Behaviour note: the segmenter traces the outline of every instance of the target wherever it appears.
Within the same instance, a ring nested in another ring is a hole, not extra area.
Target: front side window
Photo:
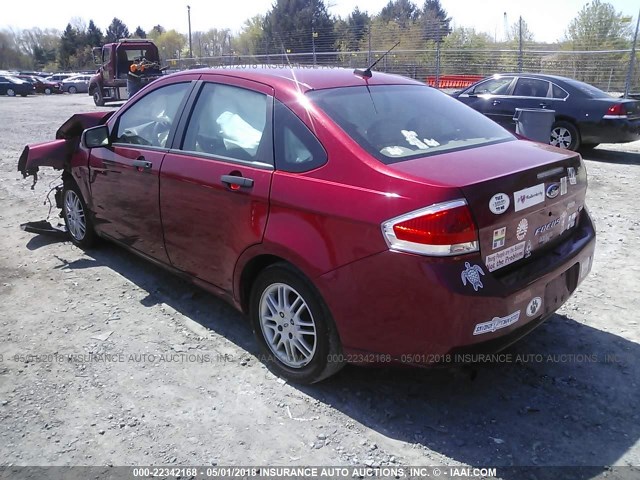
[[[186,82],[161,87],[148,93],[122,114],[118,120],[115,137],[112,143],[123,143],[165,148],[171,128],[175,122],[179,107],[185,95],[190,87],[190,83]]]
[[[308,97],[330,116],[341,128],[374,157],[387,164],[449,151],[513,140],[513,135],[483,115],[445,94],[425,85],[380,85],[372,86],[345,87],[307,92]]]
[[[514,77],[496,77],[488,80],[477,85],[468,93],[481,94],[506,95]]]
[[[213,155],[238,160],[271,163],[271,159],[261,158],[260,154],[267,125],[268,96],[259,92],[223,84],[206,83],[201,91],[188,124],[182,150]]]

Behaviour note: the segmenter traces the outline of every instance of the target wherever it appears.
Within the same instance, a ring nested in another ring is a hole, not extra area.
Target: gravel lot
[[[603,145],[586,156],[590,182],[587,202],[598,227],[598,243],[592,273],[558,314],[508,351],[508,361],[455,369],[430,370],[346,368],[332,379],[311,387],[290,386],[272,375],[256,358],[257,352],[248,321],[224,302],[108,243],[86,253],[65,242],[20,231],[19,223],[46,218],[49,208],[43,202],[50,187],[57,184],[58,172],[44,168],[34,191],[15,169],[23,145],[53,139],[56,128],[73,113],[98,109],[85,94],[0,99],[0,465],[321,465],[624,466],[640,466],[640,362],[639,328],[640,242],[640,142],[624,145]],[[111,354],[114,361],[92,361],[88,354]],[[620,475],[640,476],[638,468],[619,470]],[[505,470],[503,478],[524,478]]]

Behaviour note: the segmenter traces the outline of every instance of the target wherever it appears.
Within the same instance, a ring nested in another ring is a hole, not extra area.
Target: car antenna
[[[400,44],[400,40],[388,50],[379,58],[375,61],[368,67],[365,69],[355,69],[353,73],[362,77],[370,78],[372,77],[372,73],[371,69],[381,60],[389,54],[394,48]]]

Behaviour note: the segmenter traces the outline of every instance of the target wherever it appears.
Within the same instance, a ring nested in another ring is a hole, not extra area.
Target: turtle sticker
[[[462,283],[466,286],[468,281],[471,284],[476,292],[484,286],[481,280],[481,275],[485,276],[485,274],[480,266],[476,265],[471,266],[469,262],[465,262],[465,270],[462,271],[461,275]]]

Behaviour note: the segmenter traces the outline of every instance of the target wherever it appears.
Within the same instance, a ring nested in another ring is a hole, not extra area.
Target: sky
[[[125,0],[106,0],[107,8],[99,8],[95,2],[85,1],[66,4],[72,8],[53,8],[50,0],[29,0],[29,9],[22,8],[19,3],[10,2],[3,6],[0,18],[0,29],[9,28],[16,30],[36,27],[63,30],[74,17],[84,20],[85,25],[91,18],[104,33],[114,16],[120,18],[132,33],[139,24],[147,32],[157,23],[168,29],[175,29],[183,33],[188,33],[187,5],[191,6],[191,21],[192,31],[206,31],[212,28],[229,28],[233,32],[238,32],[246,19],[256,14],[264,14],[270,9],[274,0],[241,0],[235,5],[229,1],[196,0],[157,2],[157,7],[149,7],[150,2]],[[500,41],[504,35],[505,14],[509,25],[517,21],[520,15],[526,21],[536,41],[553,42],[562,38],[568,24],[588,0],[441,0],[441,4],[453,21],[454,26],[473,27],[478,31],[483,31]],[[378,13],[389,0],[325,0],[331,14],[346,18],[355,6],[372,14]],[[640,2],[636,0],[609,0],[616,10],[637,19]],[[423,0],[413,0],[418,6],[422,6]]]

